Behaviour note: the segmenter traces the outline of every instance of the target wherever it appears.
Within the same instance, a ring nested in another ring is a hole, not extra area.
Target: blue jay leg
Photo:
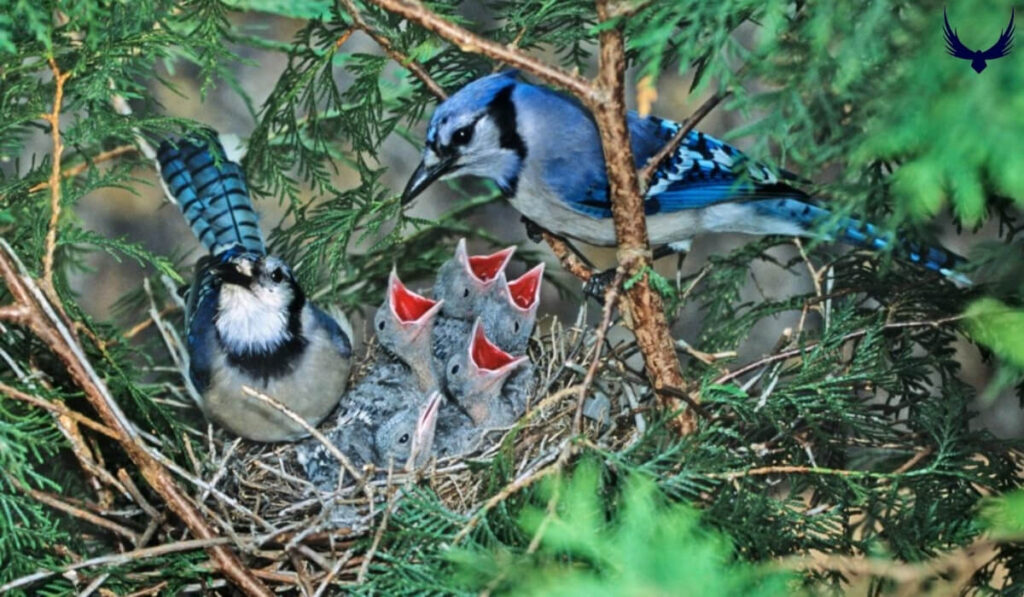
[[[612,283],[615,277],[616,268],[610,268],[593,274],[590,279],[584,286],[584,292],[585,296],[592,298],[598,303],[602,304],[608,285]],[[652,261],[656,261],[664,257],[676,254],[679,258],[678,268],[682,266],[682,261],[689,250],[692,241],[686,240],[656,247],[652,252]]]

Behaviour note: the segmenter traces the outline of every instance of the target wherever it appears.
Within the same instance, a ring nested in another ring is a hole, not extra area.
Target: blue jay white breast
[[[551,232],[599,246],[614,246],[616,242],[604,156],[596,124],[584,105],[564,94],[519,80],[514,70],[481,77],[458,90],[436,108],[429,122],[421,163],[409,179],[402,198],[408,203],[436,180],[472,175],[493,180],[521,214]],[[783,171],[776,171],[754,161],[735,148],[701,132],[692,130],[683,138],[676,151],[661,162],[651,179],[644,206],[651,245],[673,251],[686,251],[694,235],[723,232],[763,235],[773,234],[820,237],[870,249],[896,248],[907,260],[965,283],[952,269],[963,260],[945,249],[920,246],[854,218],[833,219],[828,211],[795,186],[796,176]],[[631,149],[638,169],[663,148],[681,128],[680,123],[627,113]]]

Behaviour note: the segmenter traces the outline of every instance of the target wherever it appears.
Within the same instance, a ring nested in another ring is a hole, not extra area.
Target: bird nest
[[[527,350],[537,374],[537,386],[524,415],[510,427],[491,430],[472,452],[457,457],[433,458],[426,467],[409,473],[398,464],[385,471],[368,465],[357,471],[362,478],[344,474],[334,491],[320,491],[307,479],[296,457],[296,444],[266,445],[237,440],[218,449],[211,440],[205,492],[217,501],[222,525],[237,533],[256,532],[267,542],[285,545],[284,554],[298,547],[313,561],[328,561],[314,552],[322,548],[336,554],[355,545],[356,541],[383,529],[390,508],[400,501],[410,485],[428,485],[450,511],[468,517],[467,533],[477,519],[497,503],[546,474],[568,454],[569,441],[582,439],[605,449],[618,450],[641,436],[646,425],[642,404],[652,395],[645,379],[628,365],[627,360],[637,352],[634,342],[624,341],[610,347],[603,330],[587,326],[585,306],[571,325],[550,317],[536,332]],[[511,463],[510,483],[495,495],[486,465],[500,457]],[[370,343],[361,362],[353,368],[351,384],[367,374],[380,348]],[[350,563],[334,572],[343,576],[365,567],[369,559],[350,554]]]

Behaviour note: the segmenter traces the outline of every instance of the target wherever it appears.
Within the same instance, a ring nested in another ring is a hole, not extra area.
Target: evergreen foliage
[[[728,90],[727,108],[749,122],[728,137],[748,141],[755,157],[813,179],[807,186],[842,214],[855,213],[930,241],[948,212],[969,232],[988,220],[998,236],[971,251],[975,289],[957,289],[930,274],[883,257],[810,245],[807,258],[780,261],[775,247],[792,241],[766,238],[710,260],[697,274],[677,280],[655,278],[674,316],[699,312],[701,351],[729,351],[745,347],[755,326],[796,311],[804,323],[758,366],[737,374],[745,362],[685,362],[684,375],[700,388],[704,412],[695,435],[678,437],[656,418],[636,441],[614,448],[580,437],[567,472],[511,494],[460,538],[473,513],[453,511],[428,484],[409,488],[392,515],[358,592],[385,594],[495,591],[627,594],[647,587],[651,593],[764,594],[839,590],[854,577],[838,568],[808,564],[783,573],[778,562],[820,553],[919,564],[995,536],[992,558],[976,564],[965,580],[972,591],[1024,595],[1022,516],[1020,445],[972,426],[974,391],[961,377],[956,341],[969,336],[1001,364],[997,390],[1013,387],[1024,402],[1024,250],[1020,207],[1024,199],[1024,51],[993,62],[982,75],[944,54],[940,2],[628,0],[615,21],[625,29],[631,68],[654,84],[668,72],[693,72],[696,91]],[[495,188],[451,186],[460,202],[435,222],[410,218],[400,209],[397,190],[382,183],[381,145],[397,137],[415,145],[437,97],[385,52],[351,53],[344,41],[365,22],[448,91],[499,67],[362,1],[356,18],[346,2],[250,0],[4,1],[0,20],[0,234],[35,276],[42,276],[50,214],[52,150],[46,120],[55,100],[54,67],[67,75],[59,126],[64,147],[54,286],[93,366],[149,444],[187,472],[217,470],[197,412],[168,406],[188,401],[176,363],[160,334],[131,332],[130,324],[176,304],[173,286],[191,277],[180,255],[157,255],[133,237],[108,238],[88,229],[74,209],[83,197],[106,188],[138,188],[151,161],[124,147],[201,127],[151,100],[161,69],[194,69],[203,94],[225,85],[255,118],[243,166],[260,201],[283,201],[290,217],[270,235],[273,249],[287,258],[316,299],[352,311],[379,303],[393,262],[407,280],[436,269],[458,235],[494,238],[465,217],[500,196]],[[108,518],[142,536],[149,521],[135,497],[83,468],[81,452],[115,477],[121,469],[159,509],[165,509],[115,441],[16,397],[7,388],[96,417],[58,358],[26,328],[0,320],[0,583],[137,547],[120,535],[40,502],[39,492]],[[497,0],[481,3],[444,0],[427,6],[487,37],[592,75],[599,25],[590,0]],[[123,594],[160,585],[168,593],[217,578],[203,552],[194,549],[43,578],[14,589],[21,594],[73,594],[105,573],[104,588]],[[100,251],[139,263],[152,284],[120,300],[114,321],[97,321],[81,308],[70,275],[90,275],[83,256]],[[752,263],[764,260],[795,276],[816,268],[820,292],[744,302]],[[288,60],[267,100],[257,106],[234,77],[243,49],[283,52]],[[979,7],[949,7],[964,43],[981,48],[1005,26],[1012,3],[1002,0]],[[509,448],[492,461],[471,463],[490,497],[517,477]],[[299,32],[286,44],[237,23],[249,13],[299,20]],[[168,511],[147,545],[179,542],[185,535]],[[899,588],[903,580],[870,571],[871,595]],[[641,379],[624,344],[609,359],[625,375]],[[341,167],[358,173],[358,186],[338,189],[333,175]],[[659,116],[683,120],[688,114],[664,99],[652,109]],[[131,115],[111,104],[114,93],[132,103]],[[376,542],[369,535],[351,546],[362,554]],[[543,251],[529,247],[516,257],[535,261]],[[749,45],[735,34],[738,27],[752,28]],[[0,307],[12,297],[0,286]],[[180,327],[176,311],[165,322]]]

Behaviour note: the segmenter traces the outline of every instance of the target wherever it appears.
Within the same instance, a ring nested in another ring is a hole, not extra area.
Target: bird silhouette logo
[[[950,55],[960,59],[971,60],[971,66],[979,75],[987,66],[987,61],[992,60],[1006,56],[1012,50],[1014,27],[1014,10],[1011,11],[1011,18],[1008,26],[1002,33],[996,43],[984,51],[975,51],[968,48],[960,41],[955,30],[951,28],[945,9],[944,16],[945,24],[944,31],[947,51]]]

